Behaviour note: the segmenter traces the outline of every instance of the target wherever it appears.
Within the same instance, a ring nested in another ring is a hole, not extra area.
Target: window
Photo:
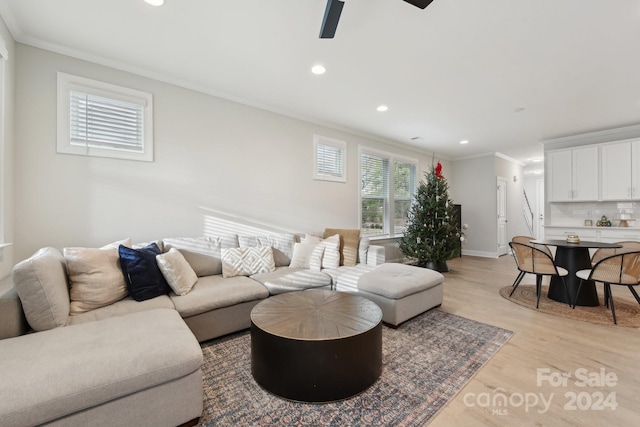
[[[361,187],[360,191],[361,227],[361,235],[370,236],[386,235],[392,237],[402,234],[407,221],[407,213],[416,190],[416,161],[398,158],[390,154],[360,148],[360,171]]]
[[[153,127],[152,94],[58,72],[58,128],[57,149],[58,153],[148,161],[153,161]]]
[[[314,135],[314,179],[342,182],[346,182],[346,142],[340,140]]]

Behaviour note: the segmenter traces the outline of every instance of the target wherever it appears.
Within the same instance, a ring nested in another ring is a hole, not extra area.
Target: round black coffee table
[[[376,382],[382,371],[382,311],[376,304],[364,297],[328,290],[306,290],[273,296],[256,305],[251,312],[251,366],[252,374],[257,383],[274,394],[291,400],[309,402],[329,402],[344,399],[360,393]]]

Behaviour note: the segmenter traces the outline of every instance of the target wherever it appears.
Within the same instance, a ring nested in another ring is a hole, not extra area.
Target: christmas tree
[[[408,213],[408,223],[403,236],[400,240],[399,246],[404,255],[415,261],[415,265],[435,269],[441,271],[449,271],[445,261],[460,255],[460,244],[461,234],[455,216],[455,207],[448,195],[448,184],[442,173],[442,165],[438,162],[430,172],[425,173],[426,183],[423,179],[419,185],[411,207]]]

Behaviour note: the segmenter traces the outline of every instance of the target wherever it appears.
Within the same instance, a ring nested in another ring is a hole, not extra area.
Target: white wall
[[[5,122],[0,131],[2,133],[3,143],[0,147],[0,185],[2,185],[0,192],[3,196],[0,219],[4,222],[0,227],[3,231],[5,242],[14,242],[14,183],[13,176],[14,170],[13,166],[14,148],[14,127],[13,123],[14,109],[14,89],[15,75],[14,71],[15,57],[15,44],[4,22],[0,17],[0,42],[8,53],[8,58],[5,63],[4,82],[4,89],[6,98],[5,107]],[[0,278],[9,275],[14,263],[14,246],[0,249]]]
[[[523,194],[523,168],[517,163],[492,154],[487,155],[455,161],[453,165],[452,197],[455,202],[462,204],[462,223],[468,225],[468,229],[464,230],[465,240],[463,247],[463,254],[488,257],[497,257],[497,176],[507,178],[507,237],[509,241],[513,235],[523,234],[526,229],[522,212]]]
[[[358,144],[418,159],[420,170],[429,170],[432,160],[431,155],[372,140],[206,95],[146,78],[16,43],[16,146],[15,169],[16,199],[16,261],[27,257],[42,246],[97,246],[125,237],[140,241],[171,236],[198,236],[206,234],[209,216],[217,211],[295,232],[320,231],[327,227],[358,228]],[[155,161],[151,163],[56,154],[56,71],[61,71],[149,92],[154,96],[154,116]],[[314,133],[347,141],[347,184],[312,180],[313,142]]]

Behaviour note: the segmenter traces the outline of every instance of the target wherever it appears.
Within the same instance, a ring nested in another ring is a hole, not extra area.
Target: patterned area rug
[[[513,332],[436,310],[432,310],[404,323],[397,330],[383,326],[383,372],[377,382],[364,392],[347,400],[324,404],[310,404],[289,401],[272,395],[257,385],[251,374],[250,349],[250,333],[246,331],[204,343],[202,347],[204,355],[204,410],[199,424],[203,426],[422,426],[428,423],[464,386],[475,374],[511,337]]]
[[[567,318],[598,324],[610,325],[614,326],[611,310],[604,305],[602,295],[599,295],[600,306],[594,307],[577,306],[573,310],[569,305],[549,299],[547,296],[548,290],[548,286],[543,286],[538,311],[545,313]],[[621,298],[617,298],[614,293],[614,300],[617,322],[617,326],[636,327],[640,327],[640,304],[634,301],[628,301]],[[499,292],[501,296],[515,303],[531,309],[536,310],[536,296],[535,285],[519,285],[510,299],[509,294],[512,288],[511,286],[501,288]],[[602,291],[601,285],[599,290]]]

